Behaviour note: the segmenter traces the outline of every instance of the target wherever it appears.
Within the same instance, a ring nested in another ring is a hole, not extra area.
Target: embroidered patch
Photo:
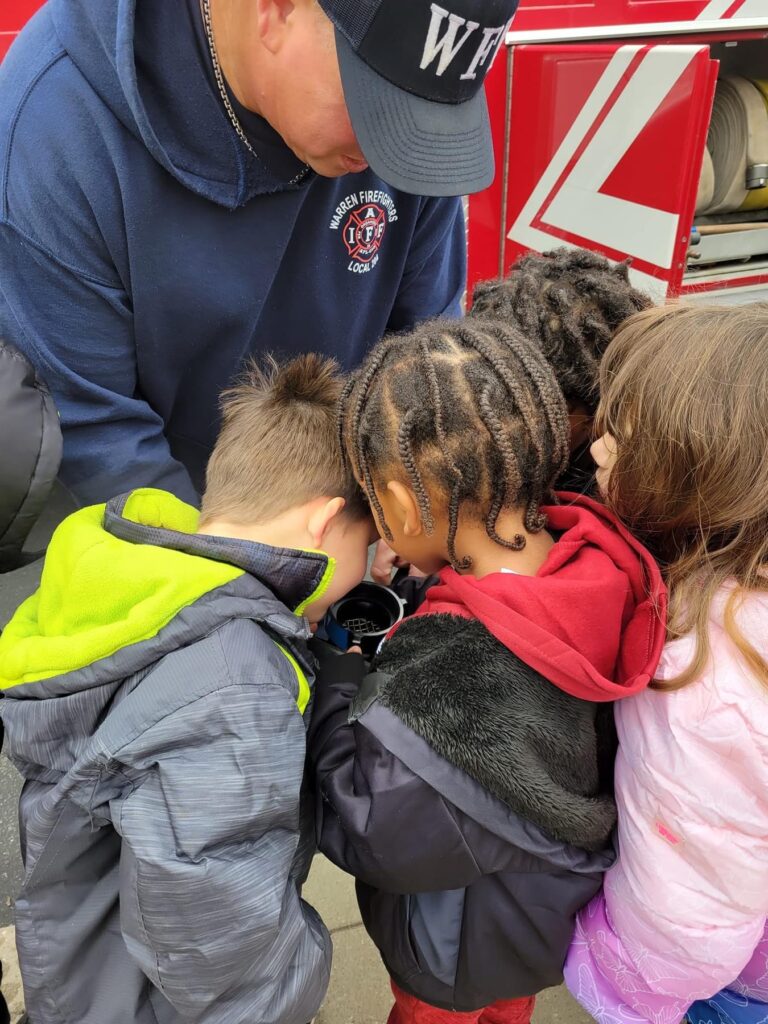
[[[331,230],[340,232],[349,260],[347,268],[350,273],[363,274],[372,271],[379,261],[379,255],[388,225],[398,220],[397,209],[390,194],[381,190],[361,190],[348,196],[336,207],[329,226]]]

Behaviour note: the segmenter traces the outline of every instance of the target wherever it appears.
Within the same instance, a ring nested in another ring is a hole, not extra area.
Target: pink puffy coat
[[[619,862],[606,874],[603,892],[580,913],[565,972],[569,989],[593,1017],[605,1024],[677,1024],[691,1003],[726,988],[768,1002],[768,689],[756,679],[724,631],[722,616],[727,593],[723,591],[713,605],[710,618],[711,662],[701,678],[684,689],[670,692],[646,691],[615,705],[620,744],[616,767],[616,786],[619,815]],[[768,595],[750,594],[737,616],[744,635],[768,659]],[[672,678],[690,663],[694,644],[690,637],[666,645],[657,678]]]

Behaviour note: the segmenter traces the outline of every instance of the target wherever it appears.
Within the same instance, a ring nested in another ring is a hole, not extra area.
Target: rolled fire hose
[[[747,194],[747,197],[740,208],[745,211],[751,211],[768,208],[768,185],[762,187],[750,189]],[[768,119],[768,79],[752,79],[754,85],[761,94],[765,105],[766,115]]]
[[[714,168],[712,158],[708,148],[704,152],[704,156],[701,175],[697,194],[696,207],[696,213],[700,214],[709,208],[713,200],[715,188],[715,179]]]
[[[747,178],[749,170],[757,165],[768,165],[768,113],[764,96],[752,82],[740,76],[727,76],[718,81],[707,143],[714,169],[715,186],[711,204],[701,212],[714,213],[740,210],[748,197]]]

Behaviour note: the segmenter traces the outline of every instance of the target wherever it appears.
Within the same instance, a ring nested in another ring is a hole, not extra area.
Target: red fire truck
[[[4,0],[0,5],[0,59],[1,61],[15,36],[31,16],[42,4],[43,0]]]
[[[488,80],[488,96],[494,130],[498,174],[492,187],[469,200],[469,284],[505,271],[520,253],[562,245],[585,246],[615,259],[631,259],[635,282],[659,298],[675,295],[745,301],[768,296],[768,0],[523,0]],[[0,7],[0,59],[14,36],[42,0],[2,0]]]
[[[768,297],[768,0],[524,0],[488,79],[488,95],[494,132],[498,171],[493,187],[469,200],[469,283],[504,272],[523,251],[565,245],[588,247],[616,260],[630,258],[635,282],[659,299],[672,294],[739,302]]]

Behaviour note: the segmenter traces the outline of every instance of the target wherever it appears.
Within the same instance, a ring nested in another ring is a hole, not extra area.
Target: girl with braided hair
[[[386,338],[372,351],[342,396],[339,421],[344,448],[374,512],[379,531],[401,557],[438,578],[416,614],[405,620],[385,641],[368,674],[360,655],[334,657],[316,689],[310,752],[318,796],[319,846],[332,861],[357,877],[361,914],[392,978],[396,1001],[390,1024],[523,1024],[531,1015],[534,993],[559,982],[576,912],[598,890],[602,874],[613,861],[612,722],[599,708],[645,688],[655,668],[664,638],[664,590],[654,561],[602,507],[581,496],[559,505],[550,491],[568,456],[568,421],[562,395],[541,350],[501,322],[464,320],[428,322],[409,334]]]
[[[613,263],[597,253],[584,249],[570,249],[563,247],[542,254],[531,252],[520,258],[505,277],[478,283],[474,289],[471,315],[499,319],[517,329],[538,346],[553,370],[567,402],[571,431],[569,466],[557,483],[561,490],[584,492],[593,485],[594,465],[589,453],[593,422],[599,398],[598,376],[601,359],[614,334],[628,318],[652,305],[651,298],[630,285],[628,263]]]

